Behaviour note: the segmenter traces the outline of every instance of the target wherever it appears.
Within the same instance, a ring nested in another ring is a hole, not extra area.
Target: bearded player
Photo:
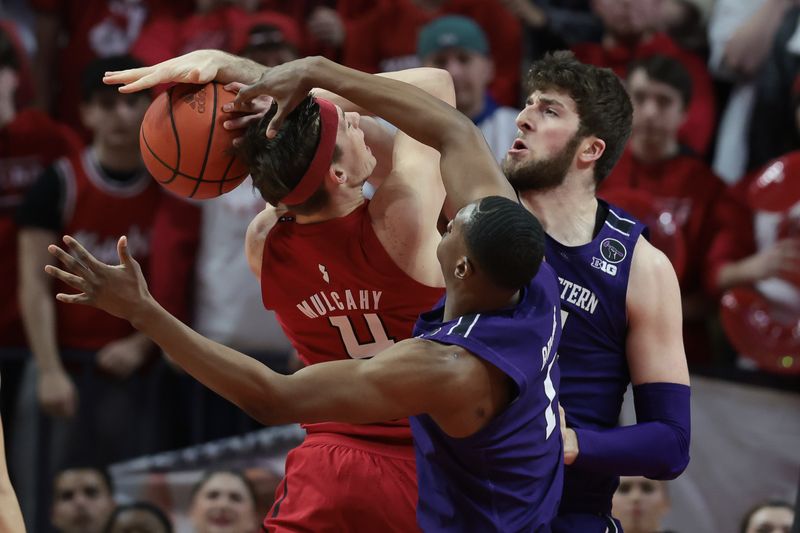
[[[632,110],[628,94],[613,72],[580,63],[570,54],[561,52],[533,63],[527,78],[529,99],[517,119],[518,136],[502,165],[508,179],[519,194],[521,202],[542,222],[546,232],[546,259],[559,276],[563,332],[559,350],[561,373],[560,403],[566,412],[564,493],[557,519],[552,524],[554,532],[621,532],[620,523],[611,517],[611,500],[621,475],[638,475],[656,479],[674,479],[688,465],[690,433],[689,377],[682,339],[681,298],[676,276],[669,260],[643,237],[644,226],[617,208],[595,197],[596,184],[605,177],[619,158],[630,133]],[[623,396],[629,383],[633,385],[637,425],[617,427]]]

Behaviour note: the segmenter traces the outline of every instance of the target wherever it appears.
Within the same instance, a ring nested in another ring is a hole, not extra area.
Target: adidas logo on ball
[[[206,96],[205,91],[205,87],[194,93],[187,94],[184,98],[184,102],[190,106],[194,110],[201,114],[205,112],[205,102]]]

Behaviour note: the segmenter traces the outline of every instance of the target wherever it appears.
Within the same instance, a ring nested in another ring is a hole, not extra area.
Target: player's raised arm
[[[455,415],[458,409],[467,409],[478,395],[487,396],[497,378],[490,367],[461,348],[416,339],[403,341],[394,345],[379,356],[371,359],[355,359],[316,364],[289,376],[278,374],[254,359],[201,336],[163,309],[150,295],[139,265],[128,253],[125,237],[121,238],[118,245],[120,265],[110,266],[98,261],[70,236],[63,239],[73,256],[53,244],[48,250],[63,263],[66,271],[49,265],[46,272],[82,292],[75,295],[60,294],[56,297],[63,302],[91,305],[130,322],[141,332],[154,340],[180,366],[199,381],[264,423],[313,422],[329,420],[356,423],[375,422],[426,413],[436,418],[441,412],[442,428],[456,433],[475,432],[474,421],[464,424],[466,417]],[[496,409],[487,407],[486,412],[492,415]]]
[[[197,50],[152,66],[113,72],[106,72],[102,82],[111,85],[120,84],[119,92],[129,93],[147,89],[163,83],[188,83],[203,84],[213,81],[224,83],[238,82],[250,84],[256,82],[267,67],[248,59],[236,56],[217,50]]]
[[[261,94],[271,94],[279,104],[279,110],[268,129],[268,136],[272,136],[284,118],[305,96],[313,88],[318,87],[335,93],[387,120],[418,141],[432,147],[441,153],[440,163],[442,176],[449,200],[454,208],[458,209],[479,198],[492,195],[516,199],[516,195],[499,168],[479,129],[468,118],[449,105],[422,90],[400,81],[359,72],[336,64],[323,58],[304,58],[265,71],[257,83],[242,90],[237,100],[242,102]]]

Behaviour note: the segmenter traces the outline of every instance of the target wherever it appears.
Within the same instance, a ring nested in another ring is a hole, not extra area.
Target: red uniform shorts
[[[419,531],[416,521],[417,487],[414,451],[412,446],[380,443],[331,433],[312,433],[307,436],[302,444],[287,455],[285,477],[277,489],[275,502],[264,520],[263,529],[271,533],[321,533],[325,532],[372,533],[403,533]]]

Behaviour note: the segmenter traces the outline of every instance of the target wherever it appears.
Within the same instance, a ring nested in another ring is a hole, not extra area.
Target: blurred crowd
[[[0,305],[1,406],[13,477],[31,531],[75,531],[104,531],[122,531],[124,521],[143,516],[170,532],[169,519],[145,503],[116,507],[110,501],[111,482],[97,467],[133,457],[251,431],[258,424],[172,366],[168,357],[126,323],[93,309],[68,306],[54,300],[55,291],[71,292],[46,276],[42,267],[52,262],[46,248],[67,232],[90,246],[100,260],[116,263],[116,237],[127,234],[131,252],[144,265],[152,293],[166,308],[206,336],[254,357],[280,372],[291,372],[298,363],[274,316],[263,309],[258,283],[249,271],[242,248],[247,224],[264,205],[248,183],[213,201],[189,202],[168,195],[148,176],[140,161],[138,129],[154,93],[123,95],[102,84],[102,73],[150,64],[197,49],[218,48],[271,66],[309,55],[321,55],[369,73],[426,65],[448,70],[454,81],[458,109],[480,126],[491,149],[501,161],[517,135],[516,118],[527,97],[520,81],[528,63],[552,51],[569,48],[583,62],[610,68],[626,82],[634,107],[633,133],[621,161],[598,188],[598,195],[649,224],[651,241],[671,259],[682,290],[686,352],[692,371],[730,368],[775,375],[800,375],[800,0],[470,0],[20,0],[0,3],[0,269],[5,289]],[[235,472],[212,472],[194,491],[199,507],[215,482],[214,497],[255,501],[245,479]],[[72,529],[60,511],[81,498],[94,500],[103,518]],[[664,493],[656,508],[668,508],[667,490],[658,482],[629,480],[619,500]],[[243,517],[247,525],[232,531],[253,532],[256,524]],[[657,531],[658,516],[652,526],[628,531]]]

